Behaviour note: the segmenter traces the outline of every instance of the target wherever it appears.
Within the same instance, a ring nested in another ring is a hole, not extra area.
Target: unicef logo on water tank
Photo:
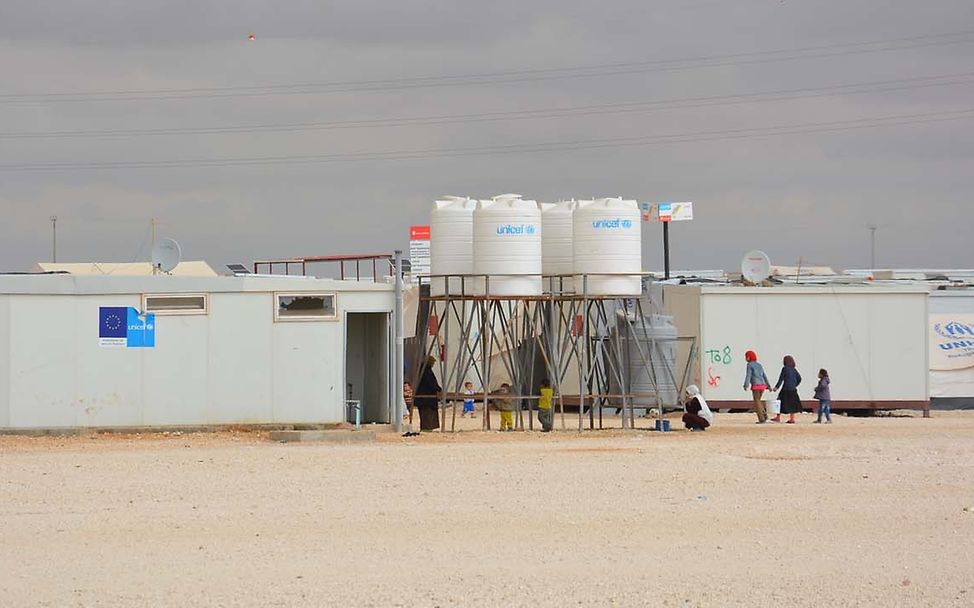
[[[497,227],[496,232],[498,235],[505,236],[519,236],[524,235],[531,236],[537,233],[537,227],[533,224],[504,224]]]
[[[620,218],[616,217],[616,218],[594,220],[592,223],[593,228],[597,229],[618,230],[626,230],[631,229],[633,225],[633,220],[626,218]]]

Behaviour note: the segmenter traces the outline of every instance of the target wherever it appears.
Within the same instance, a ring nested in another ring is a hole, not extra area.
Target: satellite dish
[[[173,239],[166,238],[162,240],[154,246],[151,253],[151,257],[153,269],[168,273],[174,269],[181,261],[181,250],[179,244]]]
[[[743,278],[749,282],[756,284],[766,280],[771,274],[771,264],[768,255],[762,251],[758,250],[752,250],[745,254],[741,263],[741,270]]]

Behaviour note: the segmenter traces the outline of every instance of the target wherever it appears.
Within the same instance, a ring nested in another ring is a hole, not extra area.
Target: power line
[[[577,78],[601,77],[637,73],[690,70],[700,68],[755,64],[881,52],[973,42],[974,29],[940,34],[836,44],[672,59],[555,68],[531,69],[449,75],[266,85],[156,89],[0,94],[0,104],[159,100],[286,95],[305,95],[347,92],[376,92],[420,88],[466,86]]]
[[[0,164],[0,171],[40,171],[162,168],[190,168],[342,162],[418,160],[451,157],[580,150],[687,143],[846,131],[860,129],[941,122],[974,118],[974,107],[969,109],[823,122],[675,134],[608,138],[568,141],[515,144],[496,146],[415,150],[251,157],[234,157],[132,161],[27,163]]]
[[[319,122],[257,124],[207,127],[181,127],[146,129],[112,129],[33,132],[0,132],[0,139],[56,139],[182,135],[228,134],[347,129],[378,127],[424,126],[447,124],[570,117],[729,105],[894,91],[974,83],[974,72],[845,84],[822,87],[809,87],[727,95],[694,97],[660,100],[613,103],[525,110],[445,115]]]

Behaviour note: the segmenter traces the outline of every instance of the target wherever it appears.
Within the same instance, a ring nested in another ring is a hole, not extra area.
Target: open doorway
[[[389,347],[390,317],[389,313],[361,313],[349,312],[346,316],[345,373],[345,394],[347,400],[359,402],[361,409],[361,423],[390,423],[390,351]],[[349,411],[349,422],[354,422],[354,411]]]

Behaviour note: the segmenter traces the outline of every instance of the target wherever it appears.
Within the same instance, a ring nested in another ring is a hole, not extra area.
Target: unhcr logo
[[[950,322],[934,325],[934,331],[948,341],[938,343],[939,348],[944,351],[965,350],[974,349],[974,326],[956,321],[950,321]]]
[[[966,338],[974,338],[974,326],[956,321],[949,321],[951,322],[935,325],[935,331],[941,336],[949,339]]]
[[[593,221],[592,224],[593,228],[598,229],[629,229],[632,227],[633,223],[631,219],[623,218],[613,218],[611,219],[601,219]]]
[[[501,236],[510,235],[534,235],[536,232],[536,226],[532,224],[506,224],[506,225],[497,226],[496,233]]]

